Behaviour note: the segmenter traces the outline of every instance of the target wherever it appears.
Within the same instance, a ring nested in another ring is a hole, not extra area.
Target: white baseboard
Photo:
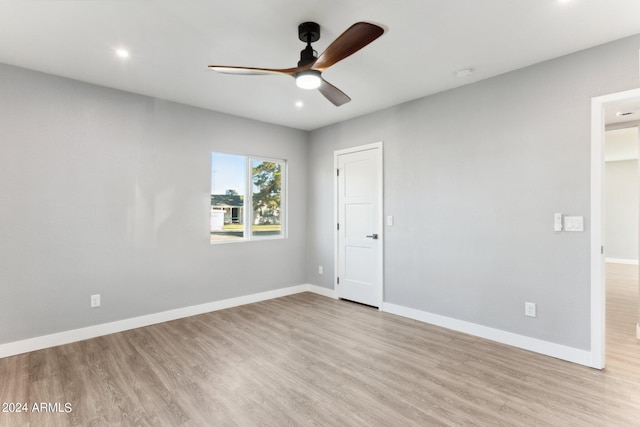
[[[629,265],[639,265],[639,261],[636,259],[629,259],[611,258],[607,258],[604,260],[608,263],[626,264]]]
[[[43,336],[23,340],[4,344],[0,344],[0,358],[6,357],[97,337],[169,321],[233,307],[267,300],[308,291],[333,298],[333,290],[309,284],[296,286],[202,304],[137,317]]]
[[[592,356],[590,351],[578,349],[541,340],[505,331],[422,311],[388,303],[383,303],[382,311],[398,315],[431,324],[475,336],[531,351],[556,358],[587,366],[592,367]]]
[[[337,300],[335,290],[309,284],[301,285],[187,307],[83,328],[23,340],[0,345],[0,358],[6,357],[115,333],[187,317],[304,292],[310,292]],[[390,313],[502,343],[591,367],[591,355],[589,351],[581,350],[524,336],[430,313],[384,302],[380,310]],[[640,339],[640,323],[637,327],[637,335]]]

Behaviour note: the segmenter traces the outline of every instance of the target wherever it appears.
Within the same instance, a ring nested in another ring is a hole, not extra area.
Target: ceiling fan
[[[220,73],[242,75],[268,75],[272,74],[287,75],[295,77],[297,86],[304,89],[317,89],[332,103],[336,106],[340,106],[352,100],[345,93],[325,80],[321,75],[326,69],[363,48],[379,37],[384,33],[384,29],[379,26],[365,22],[357,22],[350,27],[328,46],[326,50],[320,55],[312,48],[311,43],[320,39],[320,26],[313,22],[305,22],[298,26],[299,39],[308,44],[300,53],[300,60],[297,67],[282,69],[258,68],[251,67],[210,65],[207,67]]]

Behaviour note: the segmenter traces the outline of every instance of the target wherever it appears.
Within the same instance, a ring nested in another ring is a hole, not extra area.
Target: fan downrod
[[[311,43],[315,42],[320,39],[320,25],[314,22],[304,22],[298,26],[299,39],[307,44],[307,47],[300,52],[300,60],[298,63],[299,67],[306,65],[313,62],[317,59],[317,52],[312,48]]]

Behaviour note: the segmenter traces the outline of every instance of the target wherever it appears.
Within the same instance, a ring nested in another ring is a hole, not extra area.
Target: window
[[[216,243],[264,239],[285,237],[285,185],[286,162],[282,160],[235,155],[213,152],[211,156],[211,180],[210,241]]]

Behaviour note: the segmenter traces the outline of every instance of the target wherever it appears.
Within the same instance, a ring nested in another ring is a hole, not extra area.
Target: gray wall
[[[311,132],[309,152],[309,226],[307,274],[311,283],[333,289],[332,275],[318,276],[318,264],[333,272],[333,150],[384,140],[384,214],[395,216],[395,225],[385,228],[385,301],[391,303],[586,350],[590,348],[590,110],[592,97],[638,87],[638,55],[640,36],[635,36],[395,107]],[[582,233],[553,232],[554,212],[585,216],[586,231]],[[525,300],[537,303],[538,317],[534,319],[523,316]]]
[[[638,160],[606,161],[606,186],[605,190],[606,208],[605,234],[606,244],[606,257],[611,258],[638,262],[639,216],[639,202],[640,192],[638,182]]]
[[[581,349],[589,349],[590,111],[591,97],[638,87],[639,35],[308,133],[234,117],[7,66],[0,65],[0,260],[0,343],[309,282],[328,288],[333,288],[333,150],[384,140],[385,180],[385,215],[395,215],[395,225],[385,229],[385,301]],[[208,244],[209,154],[212,149],[289,159],[289,239],[214,246]],[[553,233],[553,212],[586,216],[585,233]],[[538,303],[538,318],[524,318],[524,301]],[[102,293],[102,308],[90,310],[89,294]],[[325,275],[319,277],[317,266],[323,264]]]
[[[135,95],[0,64],[0,326],[0,344],[8,342],[183,307],[305,283],[307,133]],[[289,160],[289,239],[214,246],[209,244],[210,151],[216,150],[283,158]],[[89,295],[102,294],[102,308],[89,309]]]

